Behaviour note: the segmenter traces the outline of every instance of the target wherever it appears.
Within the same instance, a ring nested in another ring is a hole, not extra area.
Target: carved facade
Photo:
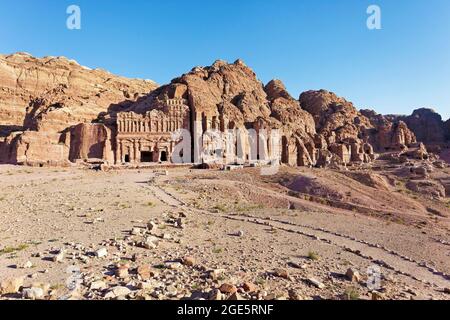
[[[116,125],[117,129],[115,141],[115,164],[134,163],[165,162],[171,160],[175,145],[179,142],[173,137],[173,133],[180,129],[190,130],[190,119],[189,108],[185,99],[170,99],[165,102],[161,109],[155,109],[150,111],[143,115],[132,112],[124,112],[117,115]]]
[[[271,129],[262,122],[255,122],[252,129],[238,128],[232,121],[228,121],[221,116],[209,116],[202,113],[191,112],[186,99],[167,99],[144,114],[140,114],[133,112],[122,112],[117,114],[114,138],[114,161],[115,165],[150,163],[179,162],[191,163],[220,162],[224,164],[241,164],[258,161],[267,162],[281,155],[280,142],[270,138]],[[178,133],[181,128],[189,132],[189,141],[184,141],[190,145],[185,151],[182,146],[178,149],[174,148],[183,141]],[[177,161],[173,160],[175,150],[182,151]]]

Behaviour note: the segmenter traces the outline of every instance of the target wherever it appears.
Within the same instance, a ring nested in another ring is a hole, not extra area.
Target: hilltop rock
[[[213,118],[218,119],[222,115],[237,126],[242,125],[246,122],[256,121],[257,117],[268,118],[270,115],[270,108],[262,85],[256,77],[256,75],[253,71],[240,61],[230,64],[218,59],[212,66],[206,67],[199,67],[193,68],[190,72],[175,79],[169,84],[161,87],[153,92],[148,98],[143,101],[133,105],[130,109],[139,113],[143,113],[156,108],[167,98],[172,99],[187,99],[192,110],[196,114],[203,115],[208,118]]]
[[[92,70],[64,57],[51,57],[37,58],[25,53],[0,56],[0,150],[3,155],[0,161],[15,163],[18,157],[21,163],[30,162],[39,162],[48,160],[63,162],[69,160],[69,151],[65,145],[66,133],[71,127],[84,123],[90,123],[95,120],[101,115],[115,112],[129,106],[132,102],[154,90],[157,86],[154,82],[143,80],[135,80],[116,76],[102,70]],[[23,131],[28,131],[27,136],[20,137]],[[12,132],[18,132],[11,137]],[[46,150],[37,153],[33,151]]]
[[[231,64],[218,59],[212,66],[197,67],[159,88],[152,82],[141,80],[131,80],[115,76],[101,70],[91,70],[65,58],[49,57],[38,59],[24,53],[0,57],[0,82],[2,86],[0,94],[0,114],[5,113],[0,120],[0,127],[3,136],[0,140],[0,162],[7,162],[31,165],[70,165],[75,162],[96,160],[111,163],[138,162],[141,157],[155,161],[169,161],[167,151],[159,150],[159,144],[142,150],[137,136],[120,147],[116,137],[118,129],[117,114],[122,115],[121,121],[128,124],[127,134],[151,132],[163,144],[168,142],[170,130],[175,126],[189,129],[195,141],[210,128],[224,132],[233,129],[234,136],[223,137],[225,145],[231,146],[223,156],[229,164],[236,159],[235,140],[248,134],[252,130],[269,133],[277,131],[280,135],[278,141],[282,162],[292,166],[312,166],[323,167],[372,162],[376,157],[376,153],[391,150],[404,151],[416,141],[415,135],[409,130],[405,122],[379,115],[372,111],[358,111],[352,103],[326,90],[303,92],[298,100],[294,99],[280,80],[272,80],[264,86],[253,71],[240,59]],[[243,138],[244,143],[241,147],[247,161],[251,155],[248,139]],[[217,150],[214,141],[204,138],[202,144]],[[274,148],[266,146],[268,152]]]
[[[361,114],[369,120],[372,128],[368,132],[369,139],[377,151],[382,152],[392,150],[403,151],[417,142],[416,136],[403,121],[394,119],[378,114],[371,110],[361,110]]]
[[[432,109],[426,108],[416,109],[410,116],[388,116],[393,120],[400,120],[406,123],[409,129],[410,129],[416,134],[417,140],[426,144],[441,144],[445,142],[448,137],[448,129],[443,121],[441,116]]]
[[[448,120],[444,123],[444,124],[446,135],[447,140],[450,140],[450,119]]]

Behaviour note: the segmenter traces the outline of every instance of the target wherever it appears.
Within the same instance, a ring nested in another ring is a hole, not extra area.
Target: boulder
[[[12,278],[6,279],[0,282],[0,293],[1,295],[10,294],[14,294],[18,292],[19,292],[20,288],[23,286],[24,280],[21,276],[16,278]]]
[[[410,180],[406,185],[406,187],[410,190],[425,196],[432,198],[444,198],[446,195],[446,191],[443,185],[440,183],[436,181],[430,180]]]

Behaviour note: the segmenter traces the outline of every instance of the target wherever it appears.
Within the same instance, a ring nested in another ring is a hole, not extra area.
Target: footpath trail
[[[398,252],[396,252],[376,243],[370,243],[364,240],[361,240],[349,235],[337,232],[320,227],[295,223],[281,219],[264,218],[247,214],[241,214],[237,215],[211,212],[210,211],[194,208],[185,203],[175,191],[167,191],[163,186],[156,184],[147,186],[155,197],[165,205],[195,214],[209,215],[214,217],[261,225],[282,231],[296,234],[333,245],[352,253],[375,264],[388,269],[422,283],[431,285],[437,289],[442,290],[450,286],[449,275],[446,274],[429,266],[425,263],[417,261]]]

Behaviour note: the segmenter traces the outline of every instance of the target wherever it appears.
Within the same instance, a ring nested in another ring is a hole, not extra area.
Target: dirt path
[[[360,257],[368,260],[372,263],[386,268],[425,284],[429,284],[440,290],[449,287],[450,283],[448,275],[429,266],[380,245],[361,240],[351,236],[322,228],[317,228],[312,226],[296,224],[285,220],[279,219],[264,218],[248,215],[233,215],[214,213],[205,210],[201,210],[187,206],[185,202],[180,199],[181,197],[173,192],[169,192],[159,185],[152,185],[148,187],[159,200],[168,205],[194,213],[206,215],[248,223],[263,225],[286,232],[294,233],[336,246]]]

